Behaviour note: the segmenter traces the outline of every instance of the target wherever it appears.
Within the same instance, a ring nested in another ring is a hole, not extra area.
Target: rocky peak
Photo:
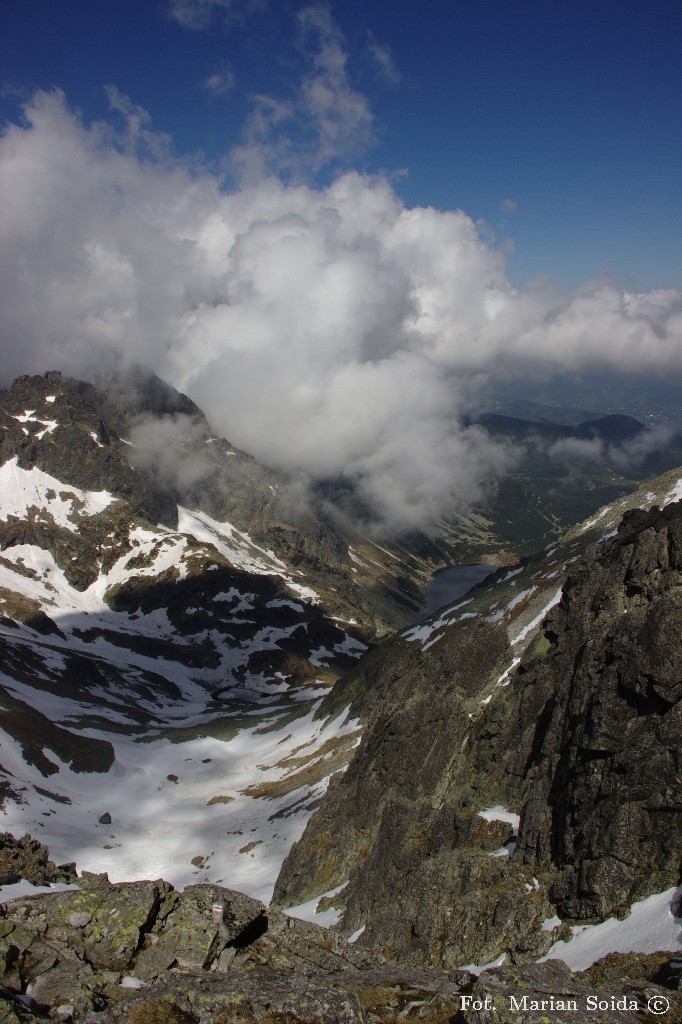
[[[189,416],[198,421],[207,424],[203,413],[193,401],[153,373],[141,366],[134,366],[120,371],[106,384],[104,389],[111,400],[117,407],[123,409],[130,415],[152,414],[156,416],[179,415]]]
[[[218,522],[227,522],[280,559],[317,591],[333,614],[358,623],[368,638],[410,620],[424,600],[420,584],[429,571],[416,558],[396,556],[370,541],[352,539],[356,547],[367,548],[371,558],[355,563],[349,552],[350,539],[313,496],[302,495],[300,485],[213,434],[201,410],[190,400],[150,372],[139,368],[118,374],[105,389],[55,373],[20,377],[7,391],[0,391],[0,467],[13,459],[25,471],[35,467],[63,483],[92,492],[106,491],[127,503],[132,514],[152,525],[177,529],[179,506],[202,511]],[[0,537],[0,544],[32,542],[40,531],[34,518],[30,531],[15,521],[12,536]]]
[[[128,502],[136,513],[149,521],[173,527],[177,526],[177,500],[168,488],[154,483],[131,466],[125,440],[131,427],[125,413],[94,385],[63,376],[55,371],[41,376],[26,376],[18,378],[9,390],[0,392],[0,466],[14,457],[19,468],[29,470],[35,467],[65,484],[89,491],[108,491]]]

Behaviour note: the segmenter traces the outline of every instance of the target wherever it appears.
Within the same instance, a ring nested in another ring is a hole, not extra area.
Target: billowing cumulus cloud
[[[401,530],[431,524],[456,499],[470,500],[508,463],[508,453],[490,443],[480,431],[460,427],[463,389],[494,376],[595,368],[650,372],[682,370],[682,294],[672,290],[633,295],[604,280],[565,295],[537,282],[520,291],[507,279],[504,254],[483,240],[476,225],[464,212],[405,207],[386,180],[346,171],[326,187],[287,183],[273,175],[257,176],[230,192],[216,176],[172,159],[167,140],[154,134],[146,114],[114,91],[111,98],[126,126],[116,132],[109,123],[84,124],[59,93],[37,94],[25,110],[26,124],[9,126],[0,141],[0,186],[3,197],[2,239],[3,377],[55,368],[91,376],[119,362],[143,362],[191,396],[205,410],[214,429],[265,462],[315,480],[347,479],[388,528]],[[328,48],[308,80],[314,117],[325,120],[324,84],[334,81],[344,95],[346,71],[323,22],[307,25]],[[320,138],[338,143],[333,123]],[[313,98],[318,78],[321,98]]]

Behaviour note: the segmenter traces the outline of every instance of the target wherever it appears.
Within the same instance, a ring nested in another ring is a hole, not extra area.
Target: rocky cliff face
[[[564,921],[593,920],[624,911],[634,900],[680,883],[682,800],[680,781],[682,643],[682,506],[678,501],[661,510],[630,512],[613,537],[601,517],[602,542],[580,556],[575,537],[559,551],[482,586],[459,605],[371,653],[328,699],[354,698],[368,725],[348,772],[333,779],[323,804],[284,863],[275,897],[283,906],[345,884],[336,898],[346,935],[365,927],[359,942],[380,947],[387,956],[453,967],[469,962],[485,963],[505,952],[518,962],[539,957],[557,936],[544,924],[558,914]]]
[[[635,900],[679,882],[682,820],[682,505],[678,502],[661,511],[631,512],[601,552],[588,555],[569,576],[561,601],[545,624],[539,654],[517,669],[518,693],[514,734],[521,737],[517,752],[507,759],[508,771],[528,786],[519,835],[518,857],[525,862],[551,866],[559,874],[550,894],[563,918],[589,919],[619,912]]]

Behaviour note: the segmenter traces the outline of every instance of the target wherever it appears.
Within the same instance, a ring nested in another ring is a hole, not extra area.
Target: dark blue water
[[[463,564],[449,567],[436,571],[430,583],[426,585],[427,607],[416,621],[421,621],[443,606],[455,601],[491,573],[498,567],[487,564]]]

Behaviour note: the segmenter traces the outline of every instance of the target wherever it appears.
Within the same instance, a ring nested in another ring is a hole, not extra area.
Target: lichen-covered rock
[[[77,951],[94,967],[104,970],[124,970],[140,948],[145,935],[151,930],[159,910],[171,887],[166,882],[141,882],[110,884],[106,875],[82,874],[79,891],[61,894],[59,898],[48,897],[44,904],[47,923],[46,940],[60,942]]]
[[[17,1005],[11,1000],[0,996],[0,1024],[22,1024],[22,1018],[18,1015],[19,1011]]]
[[[230,970],[241,969],[248,970],[255,966],[267,971],[301,977],[318,975],[322,972],[328,974],[338,974],[348,971],[355,971],[377,964],[377,957],[351,944],[341,935],[315,924],[285,915],[272,908],[267,911],[267,930],[239,950],[229,965]]]
[[[155,940],[156,956],[171,954],[178,967],[190,970],[208,969],[228,944],[238,941],[240,936],[250,928],[258,933],[258,921],[262,918],[262,932],[267,926],[263,916],[264,907],[260,902],[235,891],[211,884],[197,884],[185,888],[181,894],[174,893],[168,898],[151,937]],[[144,970],[154,961],[144,951],[140,957]]]
[[[213,1024],[221,1019],[227,1024],[255,1024],[262,1021],[268,1024],[348,1024],[364,1024],[357,996],[353,993],[314,983],[310,979],[288,978],[260,973],[240,975],[183,975],[171,982],[158,984],[97,1016],[97,1024],[127,1024],[131,1021],[142,1023],[162,1019],[172,1024]],[[155,1008],[165,1004],[167,1017],[154,1017]],[[93,1024],[94,1018],[87,1018]]]
[[[666,986],[657,982],[662,960],[670,961],[672,955],[658,954],[646,957],[635,954],[614,954],[583,972],[573,974],[561,960],[517,967],[507,966],[483,972],[470,991],[460,999],[464,1020],[470,1024],[527,1024],[530,1019],[554,1024],[592,1024],[597,1020],[606,1024],[633,1024],[637,1021],[657,1019],[664,1024],[675,1024],[682,1019],[682,995],[675,989],[671,978]]]
[[[57,866],[49,858],[48,848],[28,835],[18,839],[8,832],[0,833],[0,885],[13,884],[23,879],[35,885],[44,885],[56,882],[73,882],[76,877],[75,863]]]
[[[136,958],[134,968],[134,976],[142,981],[150,981],[162,974],[177,963],[176,950],[171,943],[165,947],[157,945],[152,945],[142,950]]]
[[[470,994],[461,998],[464,1020],[469,1024],[527,1024],[530,1020],[550,1024],[593,1024],[597,1020],[602,1024],[638,1024],[637,1012],[639,1008],[638,1000],[610,991],[598,991],[587,986],[562,961],[550,961],[546,963],[516,967],[504,967],[483,972]]]
[[[88,963],[78,964],[64,960],[55,964],[48,970],[32,980],[27,986],[25,992],[38,1006],[50,1008],[53,1012],[67,1004],[76,1008],[81,1015],[104,1007],[103,993],[106,986],[105,982]]]
[[[581,973],[581,978],[598,987],[617,983],[619,979],[639,980],[653,983],[675,991],[681,994],[677,997],[682,1000],[682,960],[677,952],[669,951],[660,951],[655,953],[611,953],[602,958]]]

